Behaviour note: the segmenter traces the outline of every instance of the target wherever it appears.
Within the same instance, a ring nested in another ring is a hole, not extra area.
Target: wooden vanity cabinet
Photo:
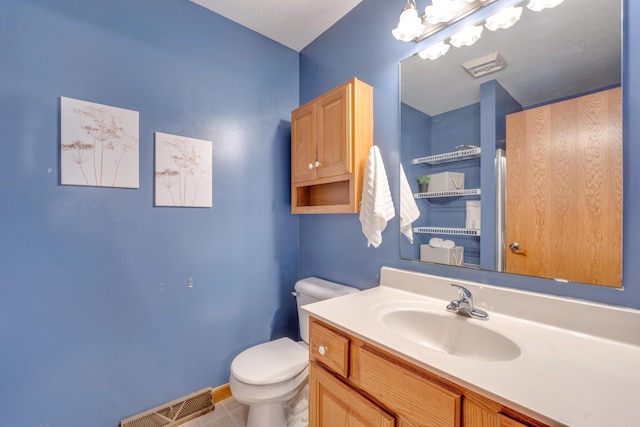
[[[309,379],[310,387],[314,390],[313,399],[314,404],[310,406],[310,426],[344,426],[395,427],[395,418],[380,407],[337,378],[328,371],[313,363],[310,368]]]
[[[358,213],[368,152],[373,143],[373,88],[355,78],[292,111],[291,181],[292,199],[292,213]]]
[[[315,427],[358,426],[437,427],[544,427],[541,423],[463,387],[459,386],[407,361],[311,317],[310,328],[309,425]]]
[[[503,406],[485,397],[475,394],[470,391],[466,391],[463,403],[463,427],[527,427],[534,426],[539,427],[546,425]]]

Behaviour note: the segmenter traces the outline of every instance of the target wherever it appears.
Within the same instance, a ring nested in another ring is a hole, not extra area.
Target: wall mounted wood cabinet
[[[359,425],[373,427],[399,426],[480,427],[540,427],[546,425],[527,416],[411,363],[316,319],[310,317],[309,427],[332,427],[340,425]]]
[[[373,88],[355,78],[292,111],[292,154],[291,169],[292,213],[355,213],[359,211],[365,167],[369,150],[373,143]]]

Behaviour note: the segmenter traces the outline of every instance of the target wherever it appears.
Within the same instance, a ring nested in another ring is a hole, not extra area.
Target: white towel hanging
[[[377,146],[373,145],[370,149],[364,178],[362,198],[360,209],[359,219],[361,223],[363,233],[367,239],[368,246],[372,245],[376,248],[382,243],[382,231],[386,228],[387,222],[395,216],[395,212],[386,173],[380,152]]]
[[[400,227],[401,233],[405,235],[411,244],[413,244],[413,238],[412,223],[419,218],[420,213],[401,163],[400,168]]]

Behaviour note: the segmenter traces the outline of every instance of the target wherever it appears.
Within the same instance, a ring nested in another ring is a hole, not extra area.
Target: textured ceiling
[[[189,0],[252,30],[253,30],[298,52],[304,48],[361,2],[363,0]]]

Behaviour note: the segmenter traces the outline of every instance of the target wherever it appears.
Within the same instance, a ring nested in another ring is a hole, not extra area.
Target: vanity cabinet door
[[[463,427],[549,427],[544,424],[520,414],[516,415],[515,411],[509,410],[498,403],[471,392],[467,392],[464,397],[463,410]],[[519,421],[511,417],[503,411],[511,411],[517,417],[523,420]],[[468,399],[467,395],[474,396]]]
[[[402,425],[421,427],[437,426],[442,427],[458,427],[462,424],[460,419],[462,398],[460,393],[450,390],[441,385],[380,355],[364,347],[358,347],[358,365],[357,369],[359,386],[385,407],[392,408]]]
[[[361,395],[315,363],[311,362],[310,366],[309,381],[309,427],[336,427],[340,426],[359,427],[392,427],[396,426],[394,417]]]
[[[498,422],[497,426],[500,427],[528,427],[528,424],[524,424],[511,418],[510,418],[503,414],[497,414]]]
[[[463,427],[498,427],[497,414],[498,407],[490,410],[479,405],[473,401],[465,398],[463,405]]]

